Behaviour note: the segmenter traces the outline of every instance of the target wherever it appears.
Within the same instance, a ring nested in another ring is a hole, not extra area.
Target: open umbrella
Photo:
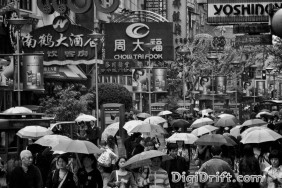
[[[260,112],[256,115],[256,118],[267,117],[268,118],[269,117],[273,117],[274,115],[272,113],[264,111]]]
[[[136,115],[138,118],[142,118],[145,119],[149,117],[151,117],[151,115],[147,113],[142,112],[144,113],[139,113]]]
[[[258,130],[267,128],[268,127],[260,126],[255,126],[253,127],[247,128],[246,130],[241,133],[241,137],[243,138],[250,132],[255,131],[253,130]]]
[[[237,118],[233,117],[223,117],[219,119],[215,124],[216,127],[227,127],[231,126],[233,127],[237,125],[238,125],[239,122]]]
[[[229,146],[234,146],[238,144],[230,137],[226,134],[223,134],[223,136],[226,140],[227,141]]]
[[[174,111],[177,113],[182,115],[184,112],[189,112],[189,109],[180,107],[181,108],[178,108]]]
[[[266,125],[268,123],[260,119],[251,119],[246,121],[241,125],[243,126],[247,126],[251,127],[256,126]]]
[[[211,125],[205,125],[203,126],[195,129],[190,133],[193,134],[196,136],[200,136],[211,132],[218,129],[218,128]]]
[[[269,112],[271,111],[267,109],[264,109],[260,110],[260,112]]]
[[[261,128],[252,131],[248,133],[243,137],[241,141],[243,144],[256,143],[260,143],[272,141],[275,141],[282,138],[282,136],[274,131],[270,130],[272,129],[265,128]]]
[[[144,121],[138,120],[132,120],[127,122],[126,122],[123,127],[127,132],[128,133],[134,128],[139,125],[144,123],[142,122]]]
[[[238,125],[236,126],[231,129],[230,130],[230,134],[235,137],[237,138],[240,134],[240,132],[242,125]]]
[[[107,126],[103,132],[102,135],[102,140],[106,140],[108,136],[115,136],[119,129],[119,122],[114,122],[116,123],[113,123]]]
[[[144,121],[144,122],[152,124],[158,124],[165,123],[167,120],[159,116],[153,116],[146,118]]]
[[[193,144],[198,138],[194,135],[190,133],[174,133],[173,135],[169,137],[166,141],[169,143],[176,143],[176,141],[184,141],[185,144]]]
[[[73,153],[94,154],[97,154],[102,153],[102,149],[101,151],[96,145],[91,142],[84,140],[65,140],[60,143],[60,144],[53,147],[52,150],[55,151],[59,151]]]
[[[172,112],[168,110],[164,110],[166,111],[162,111],[158,113],[158,116],[160,116],[172,114]]]
[[[37,144],[44,146],[53,147],[60,144],[62,141],[67,140],[72,140],[69,137],[61,135],[46,135],[40,138],[36,141],[34,142]]]
[[[154,136],[163,134],[167,134],[167,133],[160,125],[152,124],[144,122],[142,124],[138,125],[129,132],[129,133],[133,133],[137,132],[142,133],[150,133],[151,136]]]
[[[33,126],[27,126],[21,129],[17,132],[17,135],[22,138],[37,139],[46,135],[49,135],[54,133],[50,130],[46,128],[45,127],[32,125]]]
[[[209,109],[204,109],[199,112],[200,114],[204,115],[208,115],[208,114],[213,112],[213,110],[208,108]]]
[[[220,134],[206,134],[208,135],[204,135],[197,139],[194,143],[194,144],[199,145],[212,145],[219,146],[223,145],[232,146],[232,144],[228,142],[224,136]]]
[[[205,125],[209,125],[214,123],[214,121],[212,119],[208,118],[200,118],[196,120],[192,123],[191,128],[197,128]]]
[[[15,106],[17,107],[12,107],[8,109],[3,112],[5,114],[28,114],[32,113],[32,110],[29,109],[25,107],[19,106]]]
[[[80,114],[75,120],[75,122],[85,122],[96,121],[97,120],[94,116],[86,114]]]
[[[220,118],[228,117],[235,118],[235,116],[231,114],[221,114],[217,116]]]
[[[187,121],[183,119],[175,119],[177,120],[173,120],[171,123],[172,127],[176,127],[181,128],[184,130],[188,130],[186,129],[189,128],[191,124],[192,123],[190,123]]]
[[[149,159],[157,157],[162,157],[162,161],[171,160],[172,158],[163,152],[156,150],[148,150],[150,151],[145,151],[132,157],[127,161],[125,162],[124,166],[132,169],[144,166],[147,166],[151,164],[151,160]]]

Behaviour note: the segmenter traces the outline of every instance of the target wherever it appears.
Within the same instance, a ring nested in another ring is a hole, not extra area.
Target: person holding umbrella
[[[127,188],[131,187],[132,188],[137,188],[137,185],[134,178],[132,173],[126,170],[124,165],[126,161],[126,158],[124,157],[120,157],[116,163],[116,166],[118,170],[113,171],[110,176],[108,184],[109,187]]]

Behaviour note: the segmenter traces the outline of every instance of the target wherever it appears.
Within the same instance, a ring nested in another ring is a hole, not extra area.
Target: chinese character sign
[[[117,60],[111,59],[113,60],[106,60],[105,59],[104,64],[99,65],[100,74],[107,75],[131,75],[132,73],[131,71],[132,67],[135,67],[135,64],[133,60]]]
[[[173,27],[172,23],[154,23],[148,22],[150,23],[109,23],[105,24],[105,59],[112,59],[121,60],[134,59],[143,60],[147,59],[156,60],[174,60],[173,35]],[[156,45],[151,50],[149,55],[148,49],[144,48],[144,43],[152,43]]]
[[[40,51],[44,53],[44,61],[61,60],[59,61],[66,60],[87,60],[94,59],[94,54],[96,45],[93,39],[89,38],[88,34],[90,34],[91,30],[80,26],[72,25],[64,32],[60,33],[56,32],[51,24],[34,30],[32,32],[22,36],[23,49],[25,53],[32,53]],[[98,44],[98,49],[100,46]]]

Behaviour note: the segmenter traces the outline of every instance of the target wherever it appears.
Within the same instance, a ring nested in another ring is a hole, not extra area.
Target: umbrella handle
[[[79,168],[83,167],[82,166],[77,153],[75,153],[76,159],[78,162]]]

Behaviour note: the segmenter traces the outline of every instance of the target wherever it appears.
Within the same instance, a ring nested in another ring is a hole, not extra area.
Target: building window
[[[32,0],[21,0],[20,3],[20,9],[30,11],[32,11]]]

